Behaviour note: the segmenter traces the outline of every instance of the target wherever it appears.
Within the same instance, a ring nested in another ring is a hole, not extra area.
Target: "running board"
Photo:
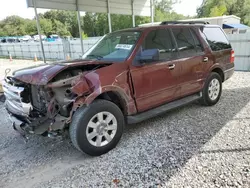
[[[136,115],[132,116],[127,116],[127,124],[133,124],[138,123],[145,120],[152,118],[161,114],[168,111],[195,101],[201,98],[201,96],[198,92],[197,94],[186,97],[169,103],[163,105],[148,111],[140,113]]]

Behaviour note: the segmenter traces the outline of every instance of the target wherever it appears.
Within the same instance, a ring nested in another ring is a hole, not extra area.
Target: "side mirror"
[[[158,61],[159,59],[159,54],[160,54],[158,49],[148,49],[143,51],[142,51],[140,56],[139,58],[140,62],[147,62]]]

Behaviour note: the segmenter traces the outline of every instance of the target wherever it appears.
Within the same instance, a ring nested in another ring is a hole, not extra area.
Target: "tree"
[[[7,31],[3,29],[5,24],[4,21],[0,21],[0,36],[7,36],[8,35]]]
[[[36,21],[34,20],[27,20],[24,25],[25,31],[26,34],[31,35],[36,35],[37,33],[37,28]]]
[[[53,20],[57,20],[64,24],[65,25],[67,30],[70,32],[73,37],[79,37],[79,32],[77,19],[77,15],[75,11],[71,11],[57,10],[52,10],[44,13],[43,17],[47,19]],[[83,21],[81,18],[81,26],[83,26]]]
[[[96,35],[98,36],[102,36],[109,32],[108,19],[107,14],[103,13],[99,13],[98,15],[97,13],[97,18],[95,23],[96,31]],[[86,24],[84,20],[84,25],[85,27],[87,23],[88,24],[87,22]]]
[[[171,12],[173,9],[173,5],[181,1],[177,0],[162,0],[160,1],[154,0],[155,8],[156,9],[162,12]]]
[[[57,20],[52,20],[52,33],[50,34],[58,34],[58,35],[63,37],[67,36],[71,36],[71,33],[69,32],[64,24]]]
[[[183,19],[186,17],[173,11],[173,5],[180,1],[174,0],[163,0],[161,1],[155,1],[155,21],[158,22],[163,21],[178,20]]]
[[[210,9],[210,14],[209,15],[210,17],[219,16],[223,16],[227,11],[227,7],[224,5],[218,5],[220,6],[216,6]]]
[[[17,36],[24,35],[25,33],[25,29],[24,25],[26,20],[18,16],[10,16],[6,18],[1,22],[0,34],[1,33],[6,34],[9,36]]]
[[[84,32],[89,36],[97,36],[97,34],[95,30],[96,30],[96,23],[95,23],[97,19],[95,18],[97,18],[96,14],[92,13],[86,13],[83,19],[84,24],[83,29],[84,27]]]
[[[246,24],[250,24],[250,0],[206,0],[202,5],[202,6],[197,9],[197,13],[198,17],[209,17],[214,16],[231,15],[235,15],[241,18],[242,22]]]
[[[51,20],[50,19],[42,18],[41,20],[40,18],[41,33],[47,36],[51,34],[52,32],[53,34],[53,24]]]
[[[134,27],[132,25],[132,16],[130,15],[121,15],[113,14],[112,16],[111,14],[112,24],[112,30],[114,31],[123,29],[128,28]]]
[[[40,22],[41,28],[41,33],[45,35],[57,34],[61,36],[68,36],[79,37],[79,31],[77,19],[77,15],[75,11],[54,10],[50,10],[43,14],[39,13]],[[19,35],[17,36],[28,35],[37,35],[37,30],[36,23],[35,19],[24,19],[17,16],[10,16],[0,22],[0,36],[12,36]],[[107,13],[87,13],[82,17],[80,19],[81,23],[81,27],[85,36],[103,36],[109,32],[108,19]],[[180,0],[155,0],[155,21],[173,20],[184,19],[184,16],[173,11],[173,5]],[[132,15],[123,15],[111,14],[112,26],[112,30],[114,31],[126,28],[132,27]],[[136,25],[150,22],[150,17],[135,16]],[[214,8],[212,14],[219,14],[216,12],[220,12],[220,9]],[[205,10],[205,8],[201,8],[201,10]],[[211,1],[216,1],[214,0],[208,0]],[[243,0],[246,1],[250,1],[250,0]]]
[[[150,17],[149,17],[135,16],[135,24],[136,26],[142,24],[151,22],[150,21]]]

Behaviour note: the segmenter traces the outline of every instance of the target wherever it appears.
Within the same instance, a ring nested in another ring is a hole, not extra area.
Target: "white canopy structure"
[[[80,11],[90,12],[107,13],[108,15],[109,32],[112,32],[111,22],[111,18],[110,14],[117,14],[132,15],[132,22],[135,27],[135,16],[151,16],[151,23],[154,19],[153,6],[153,0],[27,0],[27,7],[33,7],[35,11],[38,32],[39,36],[41,36],[39,19],[36,8],[53,9],[68,10],[73,11],[77,11],[77,15],[79,28],[79,32],[81,41],[81,45],[82,53],[84,53],[83,44],[81,33],[82,33],[81,29],[80,20]],[[46,62],[45,57],[43,46],[41,38],[40,39],[44,62]]]

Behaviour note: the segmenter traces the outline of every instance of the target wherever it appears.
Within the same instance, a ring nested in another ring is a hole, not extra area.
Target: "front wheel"
[[[215,72],[212,72],[208,77],[205,83],[204,87],[202,91],[202,97],[200,101],[200,103],[207,106],[211,106],[216,104],[219,100],[222,92],[222,80],[219,74]]]
[[[113,103],[109,101],[103,100],[98,100],[93,102],[93,103],[86,107],[81,108],[76,111],[73,117],[72,124],[71,122],[69,133],[70,133],[70,137],[74,146],[79,150],[93,156],[98,156],[108,152],[115,147],[118,143],[122,135],[124,126],[124,118],[123,114],[118,106]]]

